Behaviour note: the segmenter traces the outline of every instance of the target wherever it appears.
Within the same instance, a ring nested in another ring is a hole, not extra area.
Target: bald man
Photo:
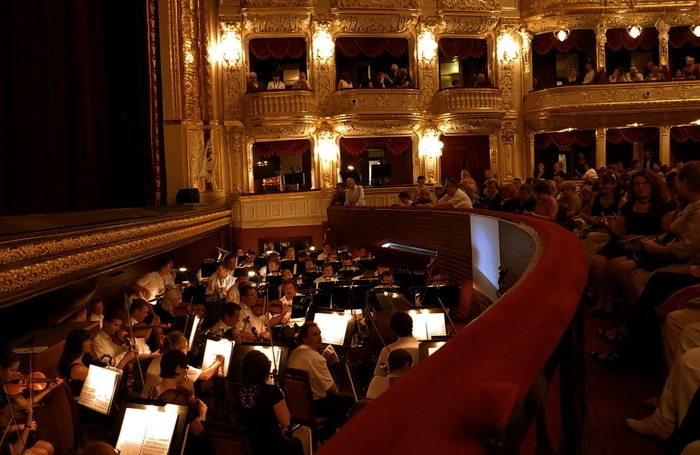
[[[356,184],[353,178],[349,178],[346,183],[347,183],[347,189],[345,193],[345,206],[353,206],[351,205],[364,206],[365,204],[364,191],[362,186]]]

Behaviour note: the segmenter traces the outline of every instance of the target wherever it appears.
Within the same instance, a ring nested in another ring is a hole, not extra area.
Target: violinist
[[[334,282],[338,279],[334,277],[333,270],[333,266],[330,262],[323,265],[322,272],[322,276],[313,281],[318,288],[318,283],[323,282]]]
[[[280,263],[279,256],[275,254],[271,256],[266,266],[262,267],[259,271],[260,276],[266,277],[268,275],[280,275]]]
[[[228,269],[224,263],[217,264],[216,272],[212,274],[208,281],[208,285],[206,291],[206,297],[209,298],[213,297],[224,298],[229,289],[235,282],[235,278],[230,275]]]
[[[230,287],[227,293],[226,298],[226,302],[240,303],[240,295],[239,290],[243,283],[249,283],[249,273],[247,269],[239,268],[234,271],[235,283]]]
[[[240,321],[241,315],[241,306],[235,303],[229,302],[224,305],[222,316],[218,322],[207,331],[208,334],[228,338],[236,342],[243,342],[244,340],[240,332],[236,327]]]
[[[271,318],[264,307],[265,303],[260,299],[258,299],[256,289],[249,285],[245,285],[240,288],[241,305],[241,319],[236,327],[241,333],[246,340],[252,340],[261,337],[270,339],[270,334],[266,327],[272,327],[281,323],[284,319],[285,315],[290,309],[287,305],[281,305],[281,314]]]
[[[404,349],[412,355],[413,359],[412,365],[415,366],[419,360],[419,347],[420,343],[413,335],[413,319],[408,313],[402,312],[396,312],[391,317],[389,323],[389,329],[399,337],[397,341],[383,348],[381,352],[374,372],[374,376],[387,376],[387,371],[383,368],[388,362],[389,353],[399,348]]]
[[[11,434],[15,433],[19,436],[16,442],[9,445],[9,453],[13,455],[53,455],[54,451],[52,444],[42,440],[37,441],[31,448],[26,448],[28,440],[29,433],[37,429],[36,423],[33,419],[33,415],[31,407],[28,408],[26,416],[23,423],[19,423],[19,420],[15,421],[10,413],[10,399],[17,403],[17,407],[22,407],[30,404],[21,395],[11,398],[5,387],[6,384],[22,378],[18,371],[19,367],[19,360],[12,351],[8,349],[0,353],[0,381],[2,382],[3,388],[0,398],[0,432]],[[53,387],[47,389],[46,393],[56,387],[57,383],[54,383]],[[35,397],[35,403],[37,400],[38,393]]]
[[[132,289],[137,292],[138,296],[148,301],[152,299],[157,295],[161,293],[165,290],[165,276],[171,274],[173,265],[172,261],[168,260],[161,260],[156,271],[147,274],[141,278],[134,284],[131,285]]]
[[[135,338],[133,341],[135,347],[138,352],[138,360],[142,362],[146,360],[151,360],[161,354],[160,351],[152,352],[147,342],[153,331],[153,327],[146,330],[139,330],[134,333]],[[150,304],[144,300],[140,299],[136,299],[132,301],[129,309],[130,313],[130,324],[132,328],[143,322],[149,314],[151,310]],[[159,316],[155,316],[152,321],[152,324],[160,324]]]
[[[125,342],[126,338],[126,331],[120,329],[125,319],[124,315],[121,311],[113,310],[106,315],[103,326],[93,340],[93,344],[91,353],[93,360],[105,363],[111,366],[122,369],[138,355],[138,351]],[[117,344],[113,341],[113,337],[122,342],[122,344]]]
[[[154,312],[158,317],[161,323],[171,325],[164,331],[184,330],[187,320],[186,315],[177,315],[174,310],[182,305],[182,297],[180,292],[176,289],[171,289],[166,291],[162,298],[153,308]]]
[[[60,375],[66,378],[67,383],[73,394],[77,399],[82,391],[83,386],[88,374],[88,368],[83,361],[84,355],[89,355],[92,349],[91,335],[87,330],[81,329],[75,329],[70,331],[66,339],[61,357],[57,365],[57,370]]]
[[[165,354],[171,350],[177,350],[187,355],[188,347],[188,341],[182,332],[174,331],[166,335],[167,339],[164,344],[164,354],[153,359],[147,370],[145,385],[142,394],[142,398],[148,398],[153,387],[161,382],[161,362]],[[191,383],[198,381],[205,382],[212,378],[217,372],[225,360],[222,355],[217,355],[214,363],[207,368],[202,370],[189,366],[186,375],[187,381]]]

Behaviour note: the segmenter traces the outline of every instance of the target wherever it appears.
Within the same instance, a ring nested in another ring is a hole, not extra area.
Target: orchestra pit
[[[700,454],[700,165],[700,10],[695,0],[135,0],[131,2],[68,0],[0,1],[0,107],[0,322],[0,455],[287,455],[381,453],[424,454]]]

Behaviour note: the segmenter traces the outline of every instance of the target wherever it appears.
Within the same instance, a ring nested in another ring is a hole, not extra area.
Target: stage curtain
[[[310,146],[308,140],[303,139],[301,140],[292,140],[268,142],[258,142],[254,143],[254,151],[258,152],[261,158],[268,158],[273,155],[277,155],[283,157],[290,155],[301,155],[307,151]]]
[[[669,43],[672,47],[677,49],[682,47],[688,42],[694,47],[700,47],[700,37],[698,37],[693,34],[688,26],[683,26],[681,27],[672,27],[669,32]]]
[[[441,160],[441,170],[443,178],[452,177],[458,180],[464,165],[472,178],[479,182],[482,181],[485,171],[490,168],[490,149],[488,136],[442,136],[441,140],[444,145]]]
[[[623,46],[628,50],[632,51],[641,46],[645,50],[649,50],[656,46],[658,41],[658,31],[654,28],[644,28],[638,38],[632,38],[626,29],[610,29],[606,31],[607,45],[611,50],[616,51],[620,50]]]
[[[632,143],[642,140],[646,142],[652,142],[659,136],[658,128],[628,128],[624,129],[609,129],[606,134],[606,137],[608,141],[614,144],[620,144],[623,140],[627,142]]]
[[[546,133],[535,135],[535,144],[536,148],[543,150],[553,143],[558,147],[565,147],[570,145],[574,142],[583,147],[590,145],[595,139],[595,131],[591,130],[587,130],[583,131],[554,133]]]
[[[461,59],[465,59],[469,57],[480,58],[486,51],[487,47],[486,40],[481,39],[461,38],[441,38],[439,41],[439,49],[443,56],[448,57],[458,56]]]
[[[595,41],[595,32],[592,30],[573,30],[565,41],[561,42],[550,32],[535,36],[533,43],[533,48],[535,52],[541,55],[547,54],[554,48],[563,53],[569,52],[574,47],[580,51],[586,51]]]
[[[257,59],[264,60],[273,57],[277,59],[282,59],[286,56],[293,58],[298,58],[302,56],[306,49],[306,41],[302,38],[257,38],[250,41],[250,50]]]
[[[684,143],[689,139],[695,142],[700,142],[700,127],[696,126],[686,126],[682,127],[675,127],[670,130],[671,136],[673,140],[679,143]]]
[[[351,155],[360,155],[369,147],[385,147],[391,153],[397,155],[401,155],[412,146],[412,141],[410,137],[389,137],[367,138],[346,138],[342,137],[340,141],[340,146]]]
[[[403,154],[406,150],[410,148],[412,144],[412,140],[411,137],[392,137],[385,141],[387,149],[393,154],[399,155]]]
[[[340,140],[340,146],[351,155],[361,155],[364,151],[366,147],[364,138],[350,138],[342,137]]]
[[[406,38],[364,38],[342,37],[336,40],[338,47],[343,54],[349,57],[354,57],[362,53],[369,57],[376,57],[386,50],[392,56],[397,58],[404,54],[408,48],[408,44]]]

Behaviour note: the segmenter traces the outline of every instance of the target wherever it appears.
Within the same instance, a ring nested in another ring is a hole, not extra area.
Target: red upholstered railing
[[[557,348],[575,314],[587,275],[585,256],[581,243],[575,236],[553,223],[515,215],[502,215],[502,219],[511,220],[524,232],[534,229],[542,248],[538,261],[510,292],[497,301],[442,348],[419,365],[348,423],[320,449],[320,454],[339,455],[365,453],[396,453],[407,454],[444,453],[475,454],[486,453],[484,447],[477,440],[483,432],[504,432],[515,409],[521,404]],[[495,215],[491,212],[457,209],[383,208],[329,208],[329,227],[333,228],[343,211],[370,225],[382,212],[405,211],[419,218],[427,213],[437,221],[444,217],[463,216],[467,227],[470,214]],[[454,232],[442,233],[437,230],[425,232],[425,236],[458,235]],[[395,225],[391,231],[400,232],[405,226]],[[391,238],[392,232],[381,232],[382,238]],[[468,228],[463,234],[470,235]]]

